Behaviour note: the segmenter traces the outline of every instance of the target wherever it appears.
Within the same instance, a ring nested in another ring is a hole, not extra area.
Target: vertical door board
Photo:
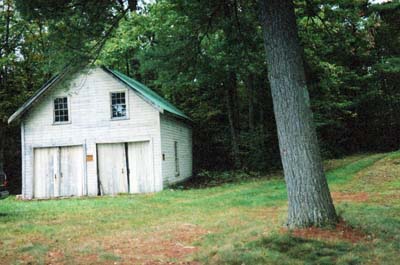
[[[132,193],[137,193],[154,192],[154,180],[151,160],[150,143],[148,140],[143,142],[132,142],[128,143],[128,156],[129,164],[130,192]]]
[[[61,147],[60,150],[60,196],[82,196],[83,194],[84,163],[83,154],[83,146],[70,146],[68,147]]]
[[[83,154],[83,146],[71,146],[67,147],[60,147],[38,148],[34,148],[34,198],[47,198],[63,196],[83,196],[83,190],[84,165]]]
[[[59,175],[58,170],[58,148],[34,148],[34,181],[33,179],[34,187],[34,192],[33,196],[36,198],[48,198],[53,197],[58,195],[58,179]]]
[[[114,143],[112,144],[98,144],[97,147],[99,179],[100,183],[100,190],[102,195],[114,195],[120,193],[128,193],[127,168],[126,164],[125,143]]]

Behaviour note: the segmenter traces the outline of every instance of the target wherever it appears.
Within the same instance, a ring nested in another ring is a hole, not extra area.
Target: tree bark
[[[234,167],[239,168],[241,164],[240,160],[239,151],[238,139],[237,126],[238,128],[237,121],[237,107],[235,103],[236,95],[236,75],[230,73],[230,79],[226,88],[225,92],[227,112],[228,116],[229,126],[231,138],[232,153],[234,162]]]
[[[7,58],[7,57],[10,53],[10,45],[9,41],[10,35],[11,12],[11,3],[5,0],[4,5],[7,5],[7,9],[5,11],[5,27],[4,44],[3,42],[4,50],[4,57]],[[3,73],[1,82],[3,86],[6,86],[7,81],[8,77],[8,64],[5,64],[2,68]]]
[[[310,106],[302,59],[302,52],[298,35],[293,2],[289,0],[260,0],[261,12],[261,21],[264,32],[264,43],[266,49],[268,72],[278,133],[280,151],[288,194],[288,226],[292,228],[296,227],[321,226],[337,222],[337,217],[324,172]]]
[[[5,174],[4,169],[4,141],[3,139],[5,138],[4,131],[1,127],[0,128],[0,175],[1,175]],[[3,126],[2,122],[0,120],[0,127],[1,126]]]
[[[249,74],[249,75],[247,78],[248,99],[248,115],[249,131],[252,132],[253,132],[255,127],[254,118],[254,111],[255,93],[254,80],[254,76],[253,74]]]

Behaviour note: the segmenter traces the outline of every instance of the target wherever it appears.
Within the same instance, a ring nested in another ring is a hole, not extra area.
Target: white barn
[[[9,122],[19,121],[21,125],[22,167],[22,195],[23,199],[81,196],[112,195],[120,193],[143,193],[159,191],[170,184],[182,181],[192,175],[192,132],[190,119],[186,115],[160,96],[142,84],[117,71],[98,67],[80,72],[68,81],[61,74],[50,80],[30,99],[10,117]]]

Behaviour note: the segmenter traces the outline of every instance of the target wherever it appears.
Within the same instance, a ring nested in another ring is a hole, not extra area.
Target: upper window
[[[112,114],[111,117],[114,118],[124,118],[127,116],[126,109],[127,108],[126,101],[126,97],[125,92],[114,92],[112,93],[111,94],[111,110]]]
[[[68,98],[66,97],[60,97],[62,98],[58,98],[54,99],[54,122],[56,123],[60,123],[69,122],[69,117],[68,102]]]

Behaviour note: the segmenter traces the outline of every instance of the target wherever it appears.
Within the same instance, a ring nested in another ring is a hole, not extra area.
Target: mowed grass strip
[[[148,262],[163,263],[180,261],[221,264],[329,264],[333,262],[348,264],[360,262],[364,263],[369,260],[391,262],[390,257],[384,257],[384,252],[394,256],[396,249],[395,238],[385,237],[385,233],[399,233],[399,198],[387,208],[375,201],[359,203],[348,201],[341,201],[336,204],[338,210],[347,222],[364,230],[373,240],[355,244],[347,242],[321,242],[320,240],[302,239],[278,232],[285,221],[287,202],[285,186],[282,177],[278,175],[271,179],[260,179],[228,184],[212,188],[185,190],[165,190],[157,194],[143,195],[124,195],[113,197],[50,200],[42,201],[16,201],[14,196],[0,202],[0,260],[6,264],[32,263],[37,264],[55,263],[68,264],[105,264],[134,263],[139,264]],[[326,167],[331,170],[327,173],[332,191],[341,192],[352,188],[356,178],[365,179],[358,174],[367,170],[374,172],[374,167],[383,161],[400,159],[399,153],[392,154],[360,155],[326,162]],[[391,172],[390,184],[386,183],[381,187],[397,189],[400,171]],[[370,184],[367,180],[362,186],[357,186],[357,192],[370,192]],[[383,244],[386,239],[390,243]],[[300,254],[307,252],[306,256]]]

